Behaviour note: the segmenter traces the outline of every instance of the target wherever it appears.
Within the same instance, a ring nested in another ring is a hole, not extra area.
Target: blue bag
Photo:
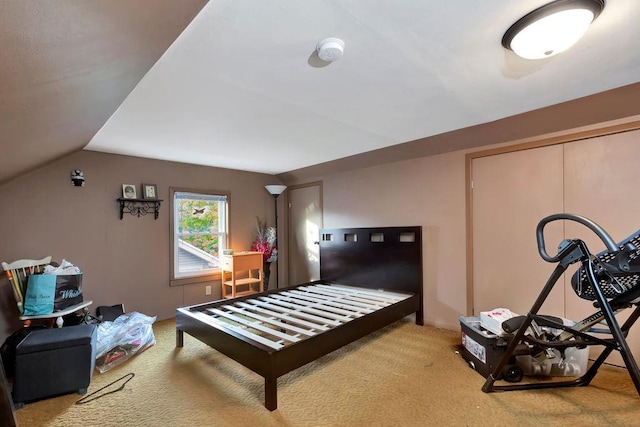
[[[37,274],[29,276],[24,304],[24,315],[40,315],[53,313],[56,288],[56,275],[46,274]]]

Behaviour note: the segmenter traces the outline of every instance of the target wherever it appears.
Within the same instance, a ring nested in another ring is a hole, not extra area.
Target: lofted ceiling
[[[280,174],[485,123],[640,82],[640,3],[636,0],[608,0],[605,9],[582,40],[570,50],[552,58],[535,61],[520,59],[500,45],[501,36],[513,22],[549,0],[500,1],[490,0],[405,0],[398,2],[375,0],[219,0],[207,2],[203,0],[4,0],[0,2],[0,36],[4,47],[0,52],[0,139],[13,147],[9,155],[0,157],[0,182],[47,161],[81,149],[274,174]],[[315,53],[316,44],[325,37],[340,37],[346,45],[342,60],[324,64]]]

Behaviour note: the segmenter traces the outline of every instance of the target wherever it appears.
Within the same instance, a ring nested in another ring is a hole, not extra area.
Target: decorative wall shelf
[[[155,220],[157,220],[161,203],[164,200],[158,199],[131,199],[117,198],[120,205],[120,218],[122,221],[124,213],[128,213],[132,215],[143,216],[153,212]]]

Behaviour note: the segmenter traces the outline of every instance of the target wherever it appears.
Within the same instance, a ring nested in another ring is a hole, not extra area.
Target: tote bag
[[[24,315],[35,315],[52,314],[54,307],[56,284],[56,275],[44,274],[29,275],[24,304]]]

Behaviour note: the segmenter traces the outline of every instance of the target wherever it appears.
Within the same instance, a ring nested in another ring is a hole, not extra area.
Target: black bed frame
[[[423,326],[423,293],[422,246],[421,227],[407,227],[321,229],[320,250],[320,262],[321,280],[237,298],[233,302],[242,301],[293,289],[306,285],[320,283],[347,285],[412,294],[408,298],[319,334],[278,350],[252,340],[221,325],[205,322],[193,314],[228,304],[230,299],[176,309],[176,347],[183,347],[183,336],[185,332],[231,358],[265,378],[265,407],[270,410],[277,410],[277,378],[407,316],[415,313],[415,323]]]

